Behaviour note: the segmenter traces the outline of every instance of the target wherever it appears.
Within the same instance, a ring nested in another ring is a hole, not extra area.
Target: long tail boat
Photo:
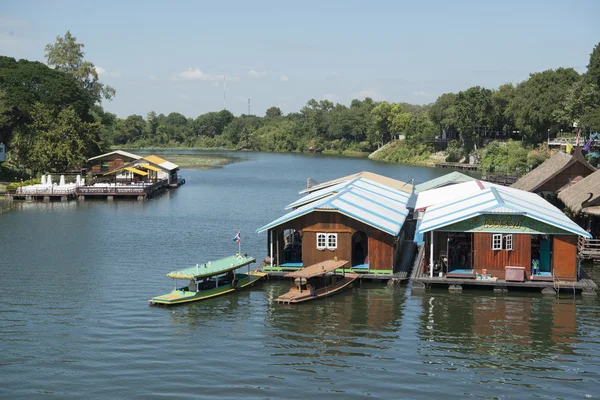
[[[239,254],[214,261],[171,272],[166,275],[174,280],[174,288],[172,292],[148,300],[151,305],[171,305],[202,300],[226,294],[250,286],[267,274],[257,271],[250,271],[250,264],[256,261],[253,257]],[[248,266],[248,273],[237,273],[233,271],[244,266]],[[188,280],[188,285],[178,288],[178,280]]]
[[[342,268],[349,262],[335,259],[318,263],[287,274],[284,276],[293,279],[290,291],[278,297],[276,301],[282,303],[298,303],[325,297],[332,295],[344,289],[354,282],[360,275],[352,273],[344,273]],[[335,273],[337,269],[342,269],[341,274]]]

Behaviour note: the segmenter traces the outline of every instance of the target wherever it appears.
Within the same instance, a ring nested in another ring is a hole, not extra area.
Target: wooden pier
[[[51,201],[69,201],[75,199],[77,196],[75,188],[62,189],[56,188],[42,188],[35,190],[22,191],[20,187],[16,191],[7,193],[9,200],[17,200],[40,201],[50,202]]]
[[[139,200],[143,200],[151,198],[164,191],[169,187],[168,180],[161,180],[151,185],[122,185],[103,187],[105,186],[85,186],[77,188],[77,193],[78,199],[82,200],[90,198],[104,198],[108,200],[112,200],[115,198],[136,198]]]
[[[479,167],[479,165],[475,164],[460,163],[452,162],[438,162],[434,164],[436,168],[443,168],[459,170],[474,171],[476,171]]]
[[[488,175],[483,175],[482,180],[493,183],[505,186],[509,186],[516,182],[520,177],[519,175],[515,174],[492,174]]]
[[[515,281],[507,281],[503,279],[492,280],[492,279],[483,280],[463,278],[448,278],[446,275],[430,277],[429,274],[423,271],[424,246],[421,246],[411,276],[411,280],[415,289],[428,289],[432,287],[442,287],[446,286],[451,291],[462,291],[463,288],[468,288],[479,287],[491,289],[495,291],[506,292],[510,290],[540,290],[545,294],[556,294],[560,292],[571,293],[577,292],[582,294],[595,296],[597,287],[596,283],[591,279],[584,270],[580,270],[579,281],[561,281],[557,280],[545,281],[540,280],[519,282]]]

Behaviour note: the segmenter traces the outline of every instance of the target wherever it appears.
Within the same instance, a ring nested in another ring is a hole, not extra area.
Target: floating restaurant
[[[447,187],[425,191],[417,195],[416,210],[419,214],[416,241],[423,243],[412,276],[415,286],[448,285],[452,289],[460,289],[464,286],[489,286],[503,290],[512,287],[528,287],[546,289],[553,292],[562,289],[577,290],[594,295],[596,286],[579,267],[577,255],[578,237],[589,238],[589,234],[553,205],[536,194],[476,180]]]
[[[333,259],[348,260],[350,264],[344,267],[345,272],[360,273],[362,277],[374,278],[382,276],[389,280],[402,264],[402,250],[406,242],[412,244],[412,237],[407,241],[404,226],[409,212],[407,205],[412,195],[412,186],[404,182],[367,172],[362,172],[307,188],[301,191],[305,196],[286,207],[290,212],[257,230],[257,232],[267,232],[268,261],[262,270],[272,275],[279,275]]]

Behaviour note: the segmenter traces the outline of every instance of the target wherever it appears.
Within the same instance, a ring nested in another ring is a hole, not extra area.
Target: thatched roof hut
[[[558,192],[567,187],[572,180],[579,176],[586,177],[597,170],[586,161],[581,151],[580,147],[576,147],[572,156],[560,151],[539,166],[521,178],[510,187],[535,193],[543,191]]]
[[[600,216],[600,171],[596,171],[596,172],[586,177],[579,182],[559,192],[558,197],[570,210],[577,214],[582,213],[593,215]]]

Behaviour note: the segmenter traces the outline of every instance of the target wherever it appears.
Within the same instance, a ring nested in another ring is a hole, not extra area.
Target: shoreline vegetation
[[[235,116],[228,110],[210,112],[191,118],[177,112],[165,114],[150,111],[146,116],[134,115],[121,118],[102,109],[102,102],[111,100],[117,92],[100,81],[96,66],[84,58],[83,45],[69,31],[45,47],[47,64],[0,56],[0,142],[6,144],[7,166],[14,173],[20,171],[24,180],[48,172],[59,173],[81,169],[90,157],[118,148],[124,149],[242,151],[305,153],[362,157],[385,162],[430,166],[436,162],[481,162],[481,171],[523,172],[540,164],[550,153],[543,145],[549,138],[582,130],[585,134],[600,130],[600,43],[593,48],[586,73],[580,74],[572,68],[558,68],[530,74],[528,79],[517,84],[509,83],[494,89],[475,86],[456,93],[443,93],[431,104],[420,105],[398,102],[376,101],[370,98],[354,99],[347,105],[324,100],[311,99],[299,110],[284,114],[278,106],[268,108],[264,116],[246,115]],[[180,156],[181,167],[211,168],[231,161],[210,159],[204,161]]]

